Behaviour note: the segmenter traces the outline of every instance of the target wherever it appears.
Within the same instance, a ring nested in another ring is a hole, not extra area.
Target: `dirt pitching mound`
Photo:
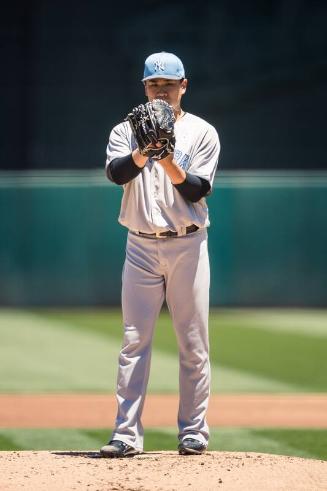
[[[327,462],[315,460],[266,454],[227,452],[209,452],[201,456],[178,456],[176,452],[151,452],[127,459],[104,459],[96,452],[19,451],[21,452],[0,452],[0,491],[26,490],[33,491],[62,491],[77,490],[100,491],[152,491],[167,490],[171,491],[198,490],[204,491],[223,490],[232,491],[243,490],[280,490],[291,491],[298,490],[327,490]]]

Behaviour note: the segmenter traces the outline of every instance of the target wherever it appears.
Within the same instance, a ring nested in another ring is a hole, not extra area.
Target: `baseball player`
[[[209,432],[206,420],[210,383],[210,370],[208,348],[209,283],[210,276],[207,243],[208,211],[205,198],[211,191],[218,160],[220,145],[216,130],[204,120],[181,109],[181,100],[187,89],[188,83],[181,60],[172,53],[162,52],[150,55],[145,61],[143,81],[147,103],[134,108],[125,121],[115,126],[111,132],[107,149],[106,172],[108,179],[124,187],[119,222],[128,229],[125,261],[122,278],[122,306],[124,329],[123,345],[120,353],[117,386],[118,411],[114,429],[109,443],[101,448],[100,453],[106,457],[130,457],[143,451],[143,429],[141,421],[150,368],[152,338],[156,320],[165,298],[171,315],[178,342],[180,370],[180,400],[178,413],[179,443],[178,448],[179,454],[202,454],[208,446]],[[159,132],[148,126],[161,118],[164,123]]]

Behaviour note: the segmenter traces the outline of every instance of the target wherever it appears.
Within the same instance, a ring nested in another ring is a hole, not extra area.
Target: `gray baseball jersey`
[[[140,173],[124,186],[119,222],[129,229],[122,280],[122,304],[124,328],[124,338],[119,360],[117,391],[118,411],[112,439],[121,441],[139,450],[143,450],[143,429],[141,418],[150,369],[152,339],[155,323],[163,303],[166,299],[178,340],[180,371],[180,402],[178,414],[179,441],[192,437],[207,445],[209,436],[209,431],[206,419],[210,388],[210,375],[208,329],[210,273],[207,244],[208,211],[205,197],[196,202],[187,201],[174,186],[160,164],[150,159]],[[212,185],[217,165],[220,146],[216,130],[202,119],[186,112],[175,124],[176,145],[174,155],[175,161],[188,172],[205,179]],[[117,125],[112,131],[107,148],[107,166],[115,158],[127,156],[136,148],[136,143],[128,122]],[[135,232],[156,233],[169,230],[177,231],[179,236],[160,238],[156,236],[152,238],[136,235]],[[195,225],[200,229],[186,235],[186,226]]]
[[[130,230],[149,233],[173,230],[182,234],[186,226],[194,224],[201,228],[209,226],[208,210],[205,198],[195,203],[185,200],[173,185],[160,164],[150,159],[145,166],[142,172],[136,178],[124,185],[124,191],[119,218],[119,222]],[[175,130],[176,142],[174,156],[175,160],[184,170],[207,180],[212,185],[216,169],[220,147],[218,136],[215,128],[202,119],[189,113],[185,113],[175,124]],[[137,145],[128,122],[123,122],[112,130],[107,148],[107,166],[115,158],[125,156],[135,149]]]

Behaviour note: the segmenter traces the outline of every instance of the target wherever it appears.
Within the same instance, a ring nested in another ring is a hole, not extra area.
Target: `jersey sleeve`
[[[106,170],[109,165],[111,161],[117,158],[126,156],[132,152],[130,133],[128,130],[127,123],[121,123],[113,128],[110,134],[108,143],[106,151]]]
[[[188,169],[189,173],[200,177],[208,181],[211,187],[212,187],[215,174],[217,168],[220,149],[220,143],[218,135],[214,127],[210,125],[206,130],[194,153],[194,156]]]

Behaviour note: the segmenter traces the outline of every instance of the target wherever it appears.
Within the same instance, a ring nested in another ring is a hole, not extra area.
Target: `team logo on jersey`
[[[189,164],[190,157],[188,154],[184,154],[179,150],[175,149],[174,156],[175,159],[177,163],[181,168],[185,170],[188,168]]]
[[[164,71],[165,69],[165,64],[162,60],[158,59],[154,62],[154,65],[155,71]]]

